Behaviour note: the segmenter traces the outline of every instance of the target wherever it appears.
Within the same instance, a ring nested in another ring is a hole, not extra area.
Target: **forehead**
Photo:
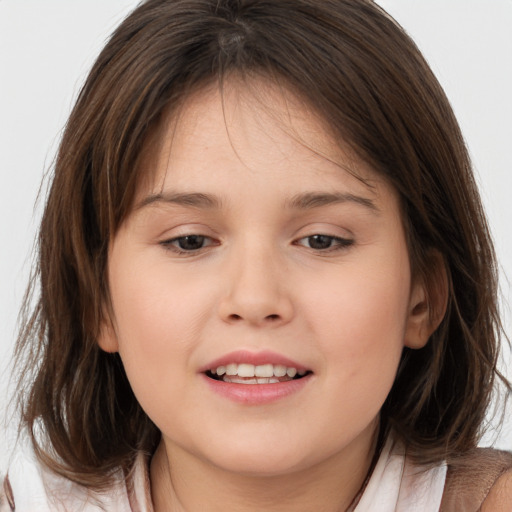
[[[167,114],[148,146],[141,170],[142,177],[137,196],[138,201],[149,193],[155,193],[171,186],[183,190],[204,186],[206,179],[214,178],[220,190],[228,191],[233,182],[240,179],[242,171],[256,178],[266,177],[270,182],[277,177],[285,181],[292,195],[294,186],[317,183],[319,187],[332,185],[332,178],[343,181],[352,188],[368,194],[376,194],[382,178],[356,156],[349,146],[334,136],[325,122],[307,102],[288,87],[260,78],[243,79],[238,77],[230,77],[220,86],[216,83],[200,89],[189,95],[179,108]]]

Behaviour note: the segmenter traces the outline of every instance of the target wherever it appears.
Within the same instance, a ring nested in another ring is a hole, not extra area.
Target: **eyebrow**
[[[348,203],[354,203],[363,206],[376,213],[380,211],[376,204],[371,199],[349,193],[336,193],[314,192],[295,195],[287,203],[287,207],[294,209],[305,210],[317,208],[333,204]]]
[[[218,209],[221,207],[222,203],[221,199],[213,195],[201,193],[178,193],[171,192],[167,193],[152,194],[148,196],[137,205],[136,210],[152,204],[159,203],[165,203],[209,209]]]
[[[285,208],[299,210],[307,210],[327,206],[332,204],[353,203],[360,205],[376,213],[380,211],[374,202],[368,198],[348,193],[309,192],[296,195],[286,202]],[[222,201],[218,196],[196,192],[192,193],[164,192],[165,193],[152,194],[143,199],[135,208],[140,209],[152,204],[161,203],[173,204],[208,209],[220,209],[222,205]]]

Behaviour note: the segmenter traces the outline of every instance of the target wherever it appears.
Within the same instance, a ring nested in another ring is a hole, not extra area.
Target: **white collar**
[[[443,464],[430,468],[414,465],[406,455],[404,445],[393,437],[389,436],[386,442],[366,488],[354,512],[373,512],[377,510],[381,512],[437,512],[440,507],[444,489],[447,467]]]
[[[9,469],[9,477],[16,504],[16,512],[54,512],[61,509],[67,511],[96,512],[107,510],[111,512],[153,512],[150,490],[148,457],[139,452],[132,474],[126,485],[121,470],[116,480],[117,484],[105,495],[96,495],[88,490],[52,473],[38,464],[32,449],[26,447],[14,456]],[[437,512],[440,508],[446,477],[446,463],[430,468],[414,465],[406,455],[403,444],[389,435],[366,488],[353,512]]]

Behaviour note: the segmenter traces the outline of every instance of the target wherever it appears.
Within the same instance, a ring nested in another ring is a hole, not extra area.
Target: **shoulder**
[[[491,489],[482,506],[482,512],[511,512],[512,508],[512,469],[508,469],[502,476],[501,475]]]
[[[449,464],[442,503],[441,512],[464,512],[477,510],[499,512],[512,512],[512,453],[485,448],[478,448],[468,453]]]
[[[8,512],[12,511],[21,512],[49,512],[64,511],[98,512],[107,510],[114,512],[130,510],[124,476],[120,470],[116,476],[115,483],[107,492],[99,494],[56,474],[38,461],[30,445],[22,445],[15,450],[10,462],[6,477],[0,479],[0,512]]]

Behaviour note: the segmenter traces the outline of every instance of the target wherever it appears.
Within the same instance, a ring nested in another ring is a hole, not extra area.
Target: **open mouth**
[[[241,364],[232,363],[224,366],[220,366],[210,369],[205,372],[208,377],[215,380],[228,383],[245,384],[276,384],[293,380],[298,380],[313,372],[310,371],[282,365],[264,364],[263,365]]]

